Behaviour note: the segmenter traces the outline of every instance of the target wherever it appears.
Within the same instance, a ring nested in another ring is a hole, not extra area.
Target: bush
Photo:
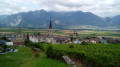
[[[51,47],[53,46],[49,46],[46,52],[47,57],[50,58],[58,60],[62,60],[62,57],[64,53],[60,50],[55,50]]]
[[[74,48],[74,46],[72,45],[70,45],[69,48]]]
[[[3,45],[2,46],[4,54],[5,52],[5,50],[9,47],[5,44]]]
[[[80,44],[83,45],[87,45],[88,43],[84,41]]]
[[[0,39],[10,42],[10,41],[7,37],[3,37]]]
[[[46,54],[48,58],[53,58],[53,54],[54,50],[53,50],[52,46],[49,46],[47,49]]]
[[[29,40],[25,40],[25,45],[30,47],[30,45],[31,47],[33,43],[31,43],[33,42]]]

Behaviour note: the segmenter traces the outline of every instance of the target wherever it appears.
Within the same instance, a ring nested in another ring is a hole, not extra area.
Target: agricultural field
[[[89,36],[93,37],[97,36],[104,37],[109,37],[120,38],[120,31],[102,31],[94,30],[96,31],[84,30],[77,30],[78,35],[84,37]],[[75,32],[72,30],[56,29],[53,29],[53,34],[56,35],[64,36],[68,36],[73,33]],[[37,33],[48,34],[48,30],[50,29],[29,29],[23,28],[21,29],[22,33]],[[17,33],[18,29],[16,28],[0,28],[0,33]]]
[[[80,61],[81,62],[88,66],[95,67],[120,67],[120,44],[90,44],[86,45],[74,44],[58,44],[54,45],[51,45],[52,47],[51,51],[49,51],[51,55],[50,54],[51,58],[56,59],[60,59],[56,57],[60,57],[62,55],[66,55],[70,56],[70,57]],[[44,45],[44,49],[45,47],[46,46],[48,45]],[[80,65],[78,64],[77,64],[78,66]],[[55,57],[52,57],[53,56]]]
[[[17,47],[17,48],[19,51],[15,53],[10,53],[2,55],[0,55],[0,67],[67,67],[67,65],[62,62],[47,58],[45,54],[45,53],[40,51],[40,56],[38,57],[34,57],[34,54],[32,53],[30,48],[26,47]]]
[[[89,43],[85,45],[81,44],[54,44],[38,43],[29,43],[25,46],[30,46],[28,47],[17,47],[17,48],[19,51],[15,53],[10,53],[2,55],[0,55],[0,67],[67,67],[67,64],[66,64],[61,61],[62,57],[63,56],[67,55],[68,56],[76,63],[77,67],[87,67],[85,66],[94,67],[120,67],[120,44],[100,44],[102,43],[95,44]],[[40,55],[39,57],[35,57],[30,48],[31,47],[39,48],[41,49],[40,51]]]
[[[109,36],[114,37],[120,37],[120,32],[114,31],[80,31],[79,34],[80,32],[80,36],[86,36],[84,35],[89,36],[106,36],[111,37]],[[93,34],[95,35],[92,35]]]

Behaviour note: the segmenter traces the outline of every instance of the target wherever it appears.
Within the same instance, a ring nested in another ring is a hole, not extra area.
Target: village
[[[120,43],[120,39],[116,39],[111,37],[98,37],[100,36],[96,37],[89,37],[91,36],[83,37],[78,35],[77,31],[74,31],[73,29],[73,33],[70,33],[69,36],[63,36],[57,35],[53,35],[53,30],[51,29],[53,29],[52,25],[52,21],[50,19],[49,29],[48,34],[35,33],[29,34],[30,33],[24,34],[23,34],[21,29],[19,26],[18,31],[17,33],[0,33],[0,39],[1,37],[0,41],[0,45],[6,44],[7,45],[13,45],[17,46],[26,44],[25,43],[26,38],[27,39],[28,36],[30,38],[28,39],[34,43],[41,42],[56,44],[81,44],[83,42],[92,43],[96,44],[94,43],[105,43],[103,44],[112,43]],[[9,42],[6,40],[4,40],[6,37],[9,41]],[[3,37],[3,40],[2,39]]]
[[[120,0],[0,0],[0,67],[120,67],[120,8]]]
[[[49,58],[55,59],[57,58],[58,62],[62,56],[62,61],[63,60],[66,64],[67,63],[68,66],[71,65],[74,67],[81,65],[75,61],[68,56],[64,55],[63,56],[59,52],[57,49],[55,52],[55,57],[54,54],[54,50],[52,48],[48,47],[48,49],[43,48],[43,45],[41,48],[41,43],[44,43],[44,45],[46,44],[50,46],[50,44],[56,45],[60,45],[60,44],[64,46],[68,45],[70,49],[73,49],[76,44],[77,46],[84,45],[89,45],[89,44],[93,45],[97,44],[95,45],[102,43],[100,44],[104,44],[109,45],[110,43],[115,44],[116,44],[120,43],[120,39],[119,38],[107,37],[102,37],[98,36],[94,37],[89,36],[83,37],[84,36],[79,36],[79,34],[76,30],[72,30],[72,33],[71,33],[67,36],[54,35],[53,31],[54,31],[53,29],[51,20],[50,19],[48,34],[41,33],[37,32],[39,33],[22,33],[21,27],[19,25],[18,30],[18,32],[16,33],[0,33],[0,54],[3,55],[1,54],[6,54],[6,55],[10,53],[12,54],[16,53],[20,53],[20,48],[25,48],[30,47],[31,51],[34,55],[34,57],[38,57],[41,58],[39,57],[42,50],[43,51],[47,54],[43,54],[47,56],[47,60]],[[87,67],[87,65],[85,64],[81,64],[83,65]],[[90,35],[94,35],[96,34],[92,34]],[[28,43],[25,42],[29,41],[28,42]],[[49,52],[53,51],[52,52],[52,53]],[[47,51],[44,51],[45,50]]]

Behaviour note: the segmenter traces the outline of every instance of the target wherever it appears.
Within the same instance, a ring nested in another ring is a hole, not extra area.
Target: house
[[[16,37],[8,37],[9,40],[16,40]]]
[[[19,40],[11,40],[13,43],[13,45],[24,45],[25,44],[25,40],[21,39],[17,39]]]
[[[30,41],[35,42],[39,42],[38,37],[29,37]]]
[[[99,43],[99,39],[97,38],[93,38],[89,40],[91,41],[89,42],[94,43]]]
[[[82,42],[80,40],[76,39],[72,42],[76,44],[80,44]]]
[[[8,42],[4,40],[0,39],[0,45],[5,45],[3,44],[9,45],[13,45],[13,42]]]
[[[59,44],[60,43],[61,44],[65,44],[67,42],[67,38],[66,37],[62,37],[58,36],[59,37],[55,37],[56,42]]]
[[[48,43],[56,44],[56,40],[53,38],[47,38],[46,37],[45,42]]]
[[[6,45],[12,46],[13,44],[13,42],[6,42]]]
[[[107,40],[102,38],[101,37],[100,42],[106,44],[107,42]]]
[[[94,40],[90,40],[91,43],[96,43],[98,42]]]
[[[87,39],[81,39],[82,43],[84,41],[85,42],[89,42],[89,40]]]
[[[40,36],[38,40],[40,42],[45,42],[46,37],[42,36]]]

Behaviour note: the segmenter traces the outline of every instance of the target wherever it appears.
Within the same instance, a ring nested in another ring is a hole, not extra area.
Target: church
[[[49,29],[48,35],[47,36],[45,42],[48,43],[56,44],[56,40],[54,38],[53,34],[53,30],[51,18],[50,17]]]
[[[22,34],[20,26],[19,25],[17,34],[15,34],[15,39],[11,39],[11,40],[13,43],[13,45],[24,45],[26,37],[25,39],[25,35]]]

